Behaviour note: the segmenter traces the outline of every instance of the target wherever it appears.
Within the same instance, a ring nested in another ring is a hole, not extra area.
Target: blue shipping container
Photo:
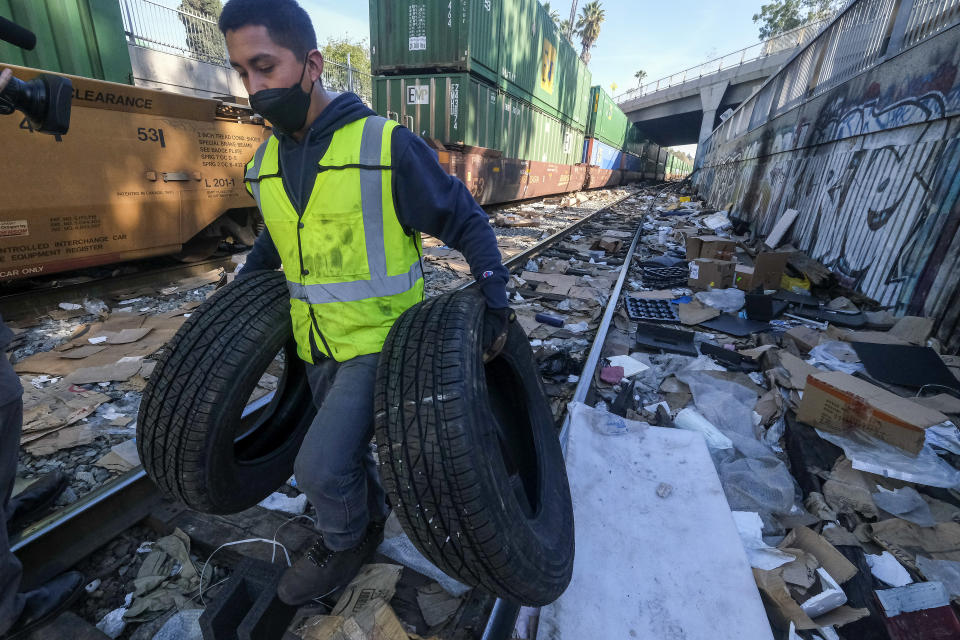
[[[620,170],[622,159],[622,152],[611,146],[595,138],[586,138],[584,145],[583,163],[604,169],[615,170]]]
[[[643,172],[645,163],[643,159],[637,156],[627,153],[623,153],[623,160],[622,169],[626,171],[637,172]]]

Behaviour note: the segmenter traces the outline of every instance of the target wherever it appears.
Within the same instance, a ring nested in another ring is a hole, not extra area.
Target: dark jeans
[[[307,374],[318,413],[303,441],[295,463],[295,473],[298,487],[306,494],[318,513],[318,528],[323,535],[325,545],[333,551],[345,550],[357,545],[363,538],[370,518],[383,519],[387,514],[386,501],[372,453],[374,385],[379,354],[370,354],[341,363],[329,359],[315,365],[306,364]]]
[[[24,605],[23,595],[19,593],[22,567],[19,561],[10,550],[6,524],[7,512],[16,474],[22,424],[22,402],[19,398],[0,407],[0,634],[5,633],[16,621],[20,615]]]

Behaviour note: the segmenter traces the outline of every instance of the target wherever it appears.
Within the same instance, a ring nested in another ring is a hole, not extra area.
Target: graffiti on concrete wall
[[[867,73],[776,118],[760,128],[729,142],[709,143],[696,183],[711,203],[749,219],[759,234],[768,233],[782,212],[791,207],[802,212],[792,231],[793,244],[832,269],[843,283],[856,288],[899,312],[931,312],[960,291],[960,278],[943,271],[954,265],[960,247],[953,247],[960,216],[957,203],[960,180],[960,90],[957,47],[933,43],[882,64]]]

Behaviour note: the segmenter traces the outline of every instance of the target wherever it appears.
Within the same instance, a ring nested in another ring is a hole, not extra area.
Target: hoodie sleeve
[[[277,270],[281,265],[281,259],[269,233],[268,229],[264,228],[257,238],[253,247],[247,256],[244,266],[237,274],[248,273],[260,270]]]
[[[432,235],[463,254],[491,309],[508,307],[506,288],[509,277],[507,269],[503,266],[495,235],[490,226],[488,217],[461,181],[443,171],[434,152],[421,139],[406,128],[398,127],[393,134],[392,147],[394,170],[393,184],[398,218],[405,227]]]

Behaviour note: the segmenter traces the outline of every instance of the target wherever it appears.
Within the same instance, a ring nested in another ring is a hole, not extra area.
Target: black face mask
[[[307,60],[305,60],[303,72],[299,81],[290,88],[274,88],[261,90],[250,96],[250,104],[253,109],[271,123],[275,131],[282,134],[289,135],[301,130],[305,125],[311,101],[311,93],[303,91],[301,84],[307,68]]]

